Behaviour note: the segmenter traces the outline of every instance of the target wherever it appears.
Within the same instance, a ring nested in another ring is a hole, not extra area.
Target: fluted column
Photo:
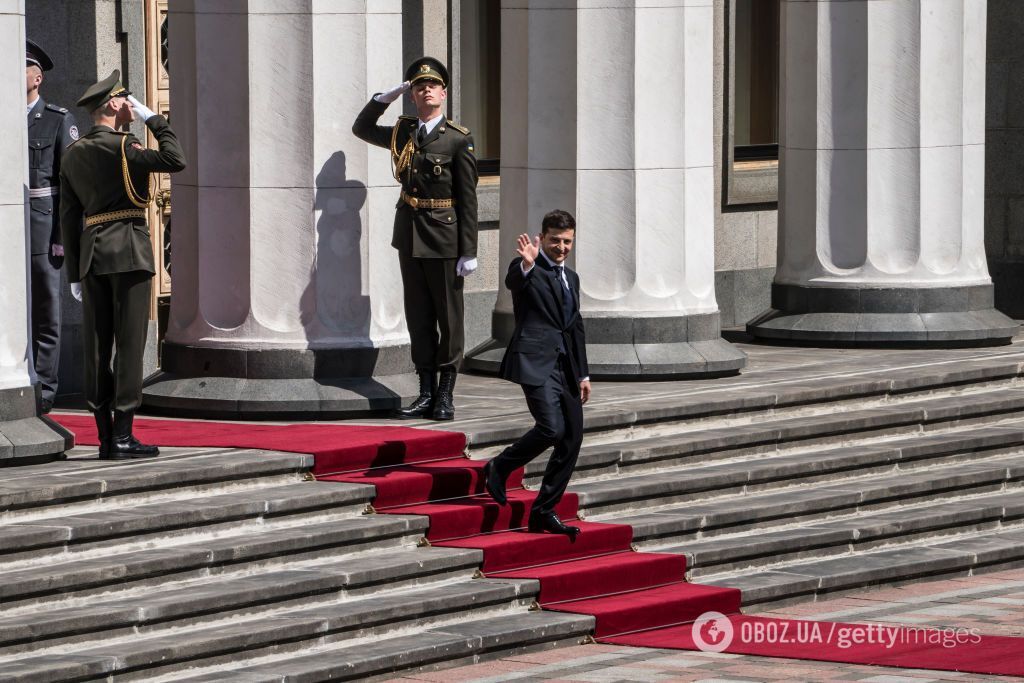
[[[884,0],[843,2],[782,0],[782,70],[778,266],[772,292],[772,308],[747,325],[758,338],[847,343],[1007,343],[1017,326],[994,308],[983,238],[986,0]]]
[[[30,289],[28,245],[28,143],[24,99],[25,39],[24,0],[0,0],[0,131],[0,158],[5,160],[0,166],[0,460],[3,464],[59,457],[74,444],[71,436],[47,420],[39,419],[36,380],[31,360],[30,319]]]
[[[745,356],[720,338],[719,315],[714,293],[713,62],[713,1],[698,0],[664,6],[635,1],[570,2],[506,1],[502,3],[502,103],[501,274],[514,255],[515,234],[539,231],[542,215],[555,208],[567,209],[577,217],[577,241],[571,263],[581,276],[581,305],[586,324],[590,370],[594,377],[702,376],[735,372],[745,364]],[[487,370],[496,369],[513,326],[510,294],[500,283],[490,341],[474,353],[469,366]]]
[[[146,407],[176,412],[246,416],[344,413],[394,407],[413,390],[397,257],[389,242],[397,192],[386,150],[372,149],[351,134],[351,123],[376,89],[401,76],[401,0],[385,0],[363,3],[298,0],[177,0],[170,6],[170,55],[172,124],[183,141],[189,167],[173,178],[172,301],[160,379],[145,390]]]

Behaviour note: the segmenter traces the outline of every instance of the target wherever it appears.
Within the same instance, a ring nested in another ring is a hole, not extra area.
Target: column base
[[[247,350],[186,346],[164,343],[162,371],[147,382],[143,390],[143,409],[150,413],[209,419],[339,419],[373,415],[390,411],[412,400],[418,393],[418,380],[411,365],[408,346],[322,350],[286,349]]]
[[[38,415],[38,386],[27,386],[10,389],[0,390],[0,466],[11,466],[35,464],[64,459],[65,451],[74,447],[74,437],[70,432],[46,417]]]
[[[746,364],[746,355],[720,337],[719,314],[715,313],[688,316],[627,318],[611,317],[585,317],[588,359],[591,379],[612,380],[648,380],[706,378],[737,374]],[[513,315],[494,311],[492,321],[493,337],[469,353],[465,365],[467,369],[493,374],[497,373],[514,325]]]
[[[1018,324],[993,307],[993,287],[989,285],[947,288],[830,288],[772,284],[772,308],[746,324],[747,331],[757,338],[768,341],[853,346],[921,346],[928,347],[988,346],[1009,344],[1018,330]]]

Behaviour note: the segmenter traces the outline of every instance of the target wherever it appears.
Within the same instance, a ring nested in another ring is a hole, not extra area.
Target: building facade
[[[26,2],[26,29],[58,62],[43,88],[46,99],[68,106],[88,84],[120,67],[130,88],[164,111],[188,146],[189,171],[157,185],[155,247],[165,257],[153,309],[153,371],[162,363],[166,381],[147,391],[150,404],[172,410],[183,400],[216,412],[218,406],[249,405],[253,412],[310,412],[378,407],[406,391],[407,355],[396,258],[388,244],[396,193],[385,151],[368,149],[348,132],[355,114],[373,93],[397,83],[405,64],[424,53],[440,57],[451,66],[450,117],[473,130],[480,159],[480,269],[466,281],[466,328],[471,367],[488,370],[500,355],[511,312],[500,282],[516,233],[536,228],[541,213],[556,206],[575,212],[581,224],[575,266],[584,278],[583,302],[600,375],[650,377],[705,376],[742,370],[743,358],[719,333],[755,320],[755,335],[800,340],[809,315],[832,341],[999,341],[1012,329],[991,307],[1019,316],[1024,229],[1020,79],[1024,10],[1015,0],[895,0],[837,3],[772,0],[691,0],[669,3],[508,0],[83,0]],[[66,296],[62,392],[76,393],[80,313]]]

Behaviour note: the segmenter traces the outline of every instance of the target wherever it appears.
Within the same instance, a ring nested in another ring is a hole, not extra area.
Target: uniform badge
[[[442,169],[440,165],[435,165],[433,168],[433,172],[435,176],[440,176],[442,173]]]
[[[69,135],[72,140],[79,140],[79,133],[78,129],[76,125],[72,125],[69,129]]]

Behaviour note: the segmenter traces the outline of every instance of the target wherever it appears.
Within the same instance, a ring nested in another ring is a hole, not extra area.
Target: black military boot
[[[113,436],[110,449],[112,455],[119,455],[123,457],[114,459],[154,457],[159,454],[159,450],[156,446],[146,445],[139,442],[132,433],[134,413],[130,411],[123,411],[115,410],[113,422]]]
[[[105,460],[114,460],[127,459],[129,456],[114,455],[111,450],[111,446],[113,435],[113,422],[111,411],[105,406],[92,412],[97,426],[97,431],[99,442],[99,458]]]
[[[437,398],[435,402],[432,416],[434,420],[444,421],[453,420],[455,415],[453,394],[457,373],[454,369],[444,369],[441,373],[437,394]]]
[[[408,407],[396,409],[394,416],[401,419],[424,418],[431,416],[434,405],[434,398],[437,392],[437,374],[433,371],[417,371],[419,379],[419,395]]]

